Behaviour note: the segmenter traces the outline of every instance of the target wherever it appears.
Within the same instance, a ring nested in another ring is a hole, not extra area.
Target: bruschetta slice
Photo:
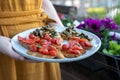
[[[62,51],[64,56],[68,58],[72,58],[77,57],[85,53],[86,52],[84,48],[77,42],[73,40],[74,41],[69,41],[68,44],[63,44],[61,47],[61,51]]]

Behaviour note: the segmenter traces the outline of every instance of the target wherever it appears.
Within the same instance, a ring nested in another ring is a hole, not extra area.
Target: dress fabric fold
[[[46,13],[45,14],[43,9],[41,9],[42,4],[42,0],[0,0],[0,35],[3,36],[9,37],[11,38],[18,33],[29,29],[44,26],[48,24],[47,20],[48,21],[54,22],[54,20],[50,19],[49,18],[47,14]],[[44,62],[36,63],[32,63],[20,61],[15,60],[1,53],[0,54],[0,80],[61,80],[61,77],[59,63],[48,63]]]

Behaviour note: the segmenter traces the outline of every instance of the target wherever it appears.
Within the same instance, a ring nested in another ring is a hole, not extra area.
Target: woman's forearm
[[[53,5],[50,1],[51,0],[43,0],[43,2],[42,7],[49,16],[51,18],[55,20],[59,25],[63,27],[63,25],[59,17],[58,16],[56,11]]]

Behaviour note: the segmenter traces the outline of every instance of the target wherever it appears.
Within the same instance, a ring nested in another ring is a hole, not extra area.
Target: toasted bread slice
[[[62,54],[60,50],[58,50],[57,54],[54,56],[41,54],[37,52],[34,52],[29,50],[28,49],[27,54],[38,57],[47,58],[56,58],[61,59],[65,58],[63,54]]]
[[[47,55],[41,54],[37,52],[34,52],[29,50],[28,49],[27,54],[38,57],[45,58],[55,58],[56,56]]]
[[[80,51],[80,53],[79,54],[69,53],[66,51],[64,51],[62,50],[63,55],[68,58],[74,58],[80,56],[86,52],[85,50]]]

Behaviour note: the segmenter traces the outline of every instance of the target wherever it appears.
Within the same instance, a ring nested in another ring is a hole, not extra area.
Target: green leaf
[[[108,54],[108,53],[107,49],[103,49],[103,53]]]
[[[114,50],[109,50],[108,53],[112,55],[116,53]]]

